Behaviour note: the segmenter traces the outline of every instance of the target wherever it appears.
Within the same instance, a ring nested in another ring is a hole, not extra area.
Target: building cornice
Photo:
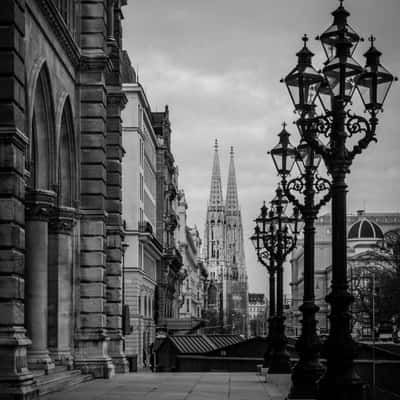
[[[85,50],[82,54],[80,60],[79,66],[80,70],[85,71],[98,71],[111,72],[113,65],[111,59],[102,51],[97,50],[92,51]]]

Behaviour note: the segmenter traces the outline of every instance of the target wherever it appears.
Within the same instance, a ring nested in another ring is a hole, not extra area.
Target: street
[[[168,400],[269,400],[283,400],[285,396],[277,387],[264,382],[264,378],[253,373],[168,373],[156,374],[145,372],[140,373],[120,374],[110,380],[94,380],[67,391],[49,394],[43,398],[47,400],[126,400]]]

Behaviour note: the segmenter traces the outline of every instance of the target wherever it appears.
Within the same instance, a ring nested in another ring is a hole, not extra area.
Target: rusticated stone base
[[[6,381],[7,382],[0,382],[0,391],[2,400],[35,400],[39,399],[39,390],[36,385],[35,381],[32,379],[32,375],[30,373],[24,376],[19,375],[19,379]]]
[[[101,358],[96,359],[93,358],[84,360],[83,359],[75,361],[75,367],[80,370],[85,374],[92,374],[96,378],[100,378],[107,379],[112,378],[115,374],[115,368],[113,363],[111,359]]]
[[[108,343],[108,353],[112,359],[113,363],[115,367],[115,373],[125,373],[129,372],[129,364],[123,350],[123,336],[119,333],[109,333],[109,337],[110,339]]]
[[[68,350],[50,349],[50,353],[52,358],[53,359],[55,364],[58,365],[66,366],[69,370],[73,369],[74,363],[73,356],[72,356],[70,351]]]
[[[108,354],[108,337],[106,336],[104,331],[100,330],[100,332],[89,332],[81,333],[77,338],[77,346],[75,356],[75,368],[79,369],[84,373],[90,373],[96,378],[103,378],[107,379],[113,377],[115,374],[115,367],[110,356]]]
[[[50,357],[49,352],[46,350],[42,351],[28,351],[28,365],[29,369],[34,370],[45,370],[47,374],[50,371],[55,368],[55,365],[53,361]]]
[[[27,346],[32,343],[25,335],[25,329],[18,327],[13,328],[0,328],[0,398],[3,400],[33,400],[38,398],[39,392],[32,374],[27,367]]]

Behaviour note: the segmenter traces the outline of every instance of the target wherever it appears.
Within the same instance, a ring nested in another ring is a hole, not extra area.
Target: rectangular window
[[[186,312],[190,312],[190,299],[186,299]]]

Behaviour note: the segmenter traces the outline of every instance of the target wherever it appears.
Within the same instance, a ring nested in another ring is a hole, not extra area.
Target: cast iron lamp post
[[[295,248],[297,237],[298,213],[297,209],[293,209],[293,216],[288,217],[285,213],[288,202],[283,193],[282,189],[279,186],[276,191],[276,196],[271,202],[271,208],[269,212],[263,206],[261,216],[255,220],[257,224],[255,237],[261,237],[261,246],[256,244],[256,249],[261,248],[265,255],[269,255],[273,265],[273,269],[276,273],[276,311],[275,316],[271,319],[269,340],[271,348],[269,360],[269,374],[286,373],[291,373],[289,355],[286,349],[287,340],[285,333],[283,307],[283,264],[288,254]]]
[[[270,152],[277,170],[281,178],[283,191],[290,202],[300,210],[304,223],[304,282],[303,303],[299,309],[303,314],[301,335],[296,343],[296,349],[299,355],[299,361],[292,372],[292,385],[289,395],[290,399],[307,398],[315,398],[317,394],[317,380],[322,376],[323,368],[319,361],[320,343],[316,330],[317,322],[315,316],[319,309],[315,303],[314,280],[315,262],[314,243],[315,231],[314,222],[318,214],[319,209],[330,200],[330,184],[327,179],[320,177],[317,173],[321,158],[306,142],[301,141],[296,150],[291,144],[289,138],[290,134],[286,130],[285,125],[279,135],[279,143]],[[290,174],[295,162],[301,175],[287,181],[287,178]],[[326,192],[317,202],[315,199],[315,194]],[[294,192],[302,193],[303,203]]]
[[[255,248],[258,260],[261,264],[265,266],[269,275],[269,307],[268,330],[268,335],[267,339],[268,347],[264,355],[263,368],[268,368],[269,366],[270,357],[272,346],[272,341],[274,325],[274,321],[276,309],[275,300],[275,264],[274,260],[268,251],[264,247],[262,233],[260,232],[266,232],[268,209],[264,203],[261,208],[261,212],[258,218],[259,222],[262,226],[262,229],[260,229],[258,222],[254,230],[254,235],[250,238]]]
[[[348,290],[347,273],[346,197],[347,189],[345,178],[355,157],[368,147],[369,143],[376,140],[377,115],[381,110],[391,85],[395,78],[379,63],[381,54],[374,46],[374,37],[370,38],[371,46],[365,54],[367,64],[363,69],[352,57],[355,48],[360,40],[360,36],[348,25],[347,20],[350,14],[343,6],[343,0],[340,0],[340,6],[332,14],[334,18],[333,24],[319,37],[327,57],[323,70],[324,79],[311,85],[305,69],[293,70],[284,80],[300,117],[297,122],[300,132],[305,140],[324,160],[332,179],[331,187],[332,195],[332,282],[331,293],[325,298],[331,307],[329,336],[324,347],[324,353],[327,359],[327,370],[318,383],[318,398],[322,400],[356,400],[366,398],[365,386],[354,369],[354,360],[356,353],[356,346],[351,336],[350,317],[350,306],[354,299]],[[369,120],[346,109],[349,105],[355,90],[359,93],[366,109],[370,115]],[[320,117],[314,114],[316,97],[329,99],[330,104],[324,104],[324,113]],[[358,134],[363,135],[353,146],[349,145],[347,140]]]

